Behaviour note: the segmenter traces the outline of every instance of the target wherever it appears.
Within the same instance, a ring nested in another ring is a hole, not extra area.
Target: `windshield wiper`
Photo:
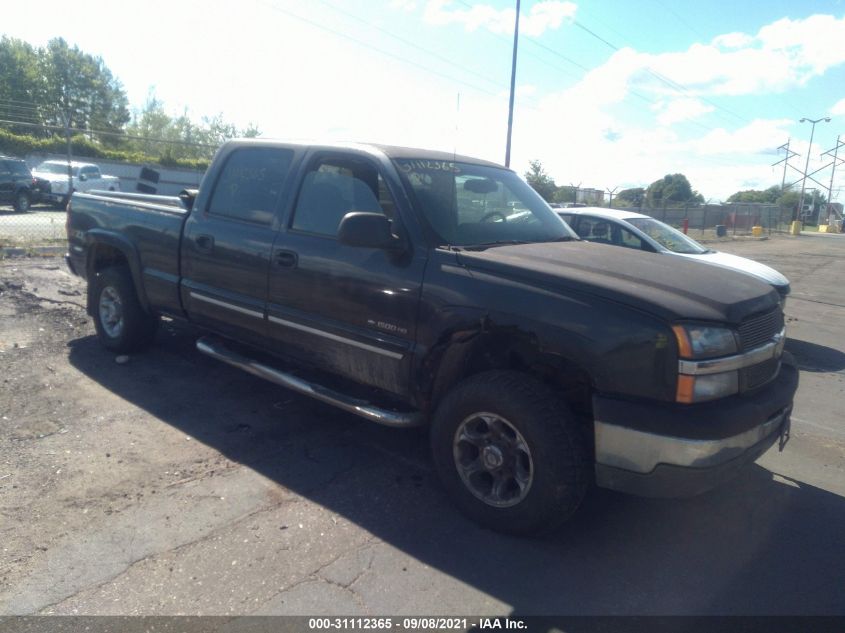
[[[466,250],[484,250],[484,249],[498,246],[511,245],[518,245],[536,243],[538,243],[533,241],[515,240],[498,240],[490,242],[462,246]]]

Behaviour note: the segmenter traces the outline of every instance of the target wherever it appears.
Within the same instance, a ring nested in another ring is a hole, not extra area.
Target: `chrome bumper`
[[[658,465],[662,464],[692,468],[709,468],[734,459],[774,433],[779,432],[792,407],[779,411],[763,424],[731,437],[716,439],[701,440],[664,436],[596,421],[595,432],[596,463],[643,474],[652,472]]]

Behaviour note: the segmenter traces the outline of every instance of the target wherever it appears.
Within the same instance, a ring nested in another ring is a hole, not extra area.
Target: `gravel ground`
[[[400,431],[375,426],[201,356],[192,346],[197,334],[188,326],[165,321],[153,349],[120,364],[96,342],[92,322],[84,311],[84,283],[69,274],[59,258],[12,258],[0,261],[0,368],[0,614],[691,614],[844,614],[845,425],[840,412],[845,386],[842,335],[845,330],[845,238],[818,236],[728,243],[720,247],[775,265],[792,279],[794,291],[787,306],[790,349],[800,361],[802,384],[796,401],[794,435],[784,454],[771,451],[731,485],[698,498],[678,501],[644,500],[597,490],[560,534],[541,540],[520,540],[482,531],[453,511],[432,472],[424,430]]]

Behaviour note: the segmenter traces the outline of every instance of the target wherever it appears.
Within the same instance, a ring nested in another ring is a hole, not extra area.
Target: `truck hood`
[[[738,324],[750,315],[774,309],[779,303],[778,295],[771,286],[752,276],[715,266],[704,266],[695,261],[583,241],[498,246],[479,251],[462,250],[458,254],[458,261],[473,273],[487,274],[554,291],[574,292],[597,296],[653,314],[668,321],[688,319]]]
[[[757,277],[770,284],[783,294],[789,294],[789,282],[787,278],[776,270],[764,264],[747,258],[718,251],[711,251],[700,254],[675,254],[684,257],[729,269],[737,270]]]

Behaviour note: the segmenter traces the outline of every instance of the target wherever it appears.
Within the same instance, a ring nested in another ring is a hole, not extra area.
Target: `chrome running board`
[[[353,398],[258,362],[228,348],[223,340],[213,337],[203,337],[197,341],[196,346],[201,353],[239,368],[254,375],[304,395],[321,401],[374,422],[391,427],[413,427],[422,425],[425,417],[419,412],[400,412],[376,407],[365,401]]]

